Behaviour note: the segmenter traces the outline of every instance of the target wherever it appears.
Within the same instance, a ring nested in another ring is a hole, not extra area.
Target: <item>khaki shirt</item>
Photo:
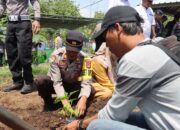
[[[29,0],[0,0],[0,15],[2,15],[6,9],[8,15],[28,15],[28,12]],[[34,17],[36,18],[40,18],[40,7],[39,0],[30,0],[31,3],[33,7],[34,11]]]
[[[91,85],[91,79],[79,81],[78,80],[82,73],[82,69],[83,65],[84,56],[80,53],[77,59],[74,61],[70,63],[68,59],[67,58],[66,54],[66,50],[63,46],[63,48],[59,48],[59,49],[54,51],[50,59],[50,70],[49,68],[48,76],[50,76],[52,81],[54,82],[53,86],[58,97],[59,96],[64,96],[65,90],[63,84],[63,82],[67,83],[72,84],[72,85],[80,82],[81,87],[81,91],[80,92],[79,97],[84,96],[89,97],[91,92],[91,88],[90,83]]]

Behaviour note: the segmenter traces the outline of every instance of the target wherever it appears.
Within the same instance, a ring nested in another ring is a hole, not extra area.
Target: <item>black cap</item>
[[[122,23],[127,22],[143,22],[142,18],[139,15],[135,9],[129,6],[115,6],[117,7],[113,7],[106,13],[102,22],[101,30],[96,33],[93,35],[93,39],[99,38],[98,39],[102,42],[106,41],[102,38],[102,34],[108,29],[108,27],[118,22]]]
[[[82,33],[75,31],[72,30],[68,32],[66,38],[66,50],[72,51],[76,51],[76,52],[80,51],[83,45],[83,43],[84,37]]]

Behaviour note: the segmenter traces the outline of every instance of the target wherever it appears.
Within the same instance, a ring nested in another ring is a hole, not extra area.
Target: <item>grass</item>
[[[1,87],[6,85],[12,81],[11,78],[11,74],[9,70],[9,67],[7,66],[3,67],[1,67],[0,70],[0,89]],[[35,76],[43,74],[47,74],[49,66],[49,64],[48,63],[44,63],[42,64],[36,65],[32,65],[33,73],[34,77]]]

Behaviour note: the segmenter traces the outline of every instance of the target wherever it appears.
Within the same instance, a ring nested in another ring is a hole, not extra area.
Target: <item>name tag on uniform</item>
[[[8,20],[11,21],[18,21],[19,19],[18,20],[18,15],[10,15],[9,17],[8,15]]]

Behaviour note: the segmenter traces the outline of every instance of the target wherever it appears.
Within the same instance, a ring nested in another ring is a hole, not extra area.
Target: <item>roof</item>
[[[175,3],[180,2],[180,0],[154,0],[153,3],[154,4],[164,4],[169,3],[167,4],[171,3]]]
[[[41,14],[41,18],[40,19],[41,23],[41,27],[46,28],[52,28],[56,29],[59,28],[74,29],[87,25],[93,23],[97,23],[97,22],[102,20],[103,19],[89,18],[80,17],[70,16],[54,15],[49,15]],[[6,14],[5,14],[1,17],[6,17]],[[33,18],[35,17],[31,16],[32,19],[35,19]]]
[[[154,0],[153,3],[153,4],[152,8],[155,9],[160,9],[164,12],[168,14],[172,14],[171,15],[175,14],[180,13],[180,0]]]
[[[43,27],[56,28],[54,29],[60,28],[75,29],[79,27],[81,27],[85,25],[91,24],[92,23],[96,23],[102,19],[86,18],[81,17],[67,16],[51,15],[42,15],[41,18],[41,26]]]

